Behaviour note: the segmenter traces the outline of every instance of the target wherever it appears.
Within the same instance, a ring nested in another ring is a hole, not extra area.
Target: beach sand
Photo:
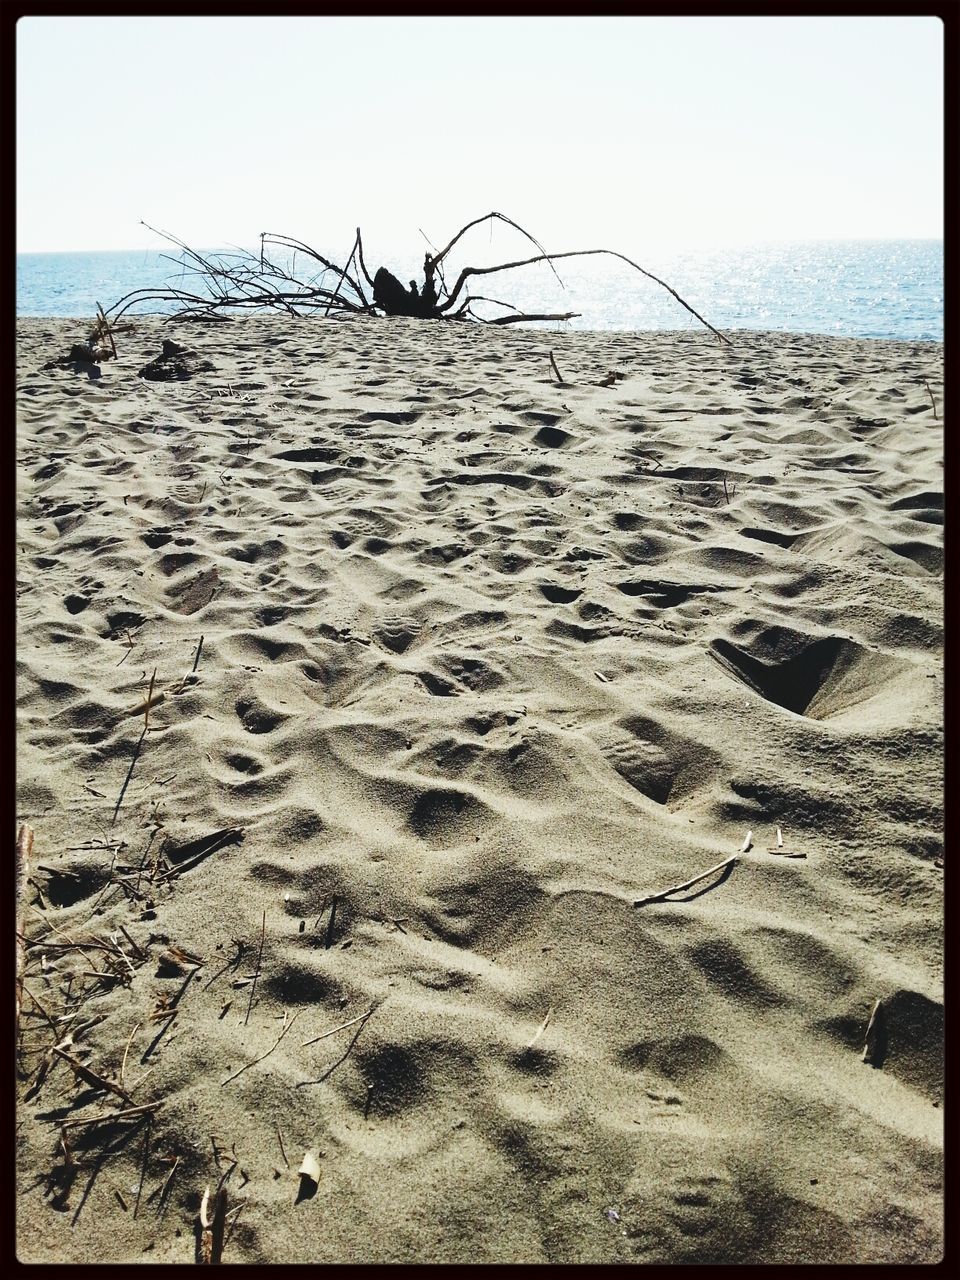
[[[87,335],[80,321],[18,320],[18,821],[32,827],[17,1129],[19,1258],[24,1261],[193,1262],[201,1197],[225,1176],[224,1262],[935,1262],[942,1250],[942,346],[739,332],[725,349],[708,333],[561,333],[399,320],[294,321],[274,316],[209,323],[139,319],[100,369],[42,367]],[[137,376],[170,338],[214,366],[169,383]],[[736,861],[667,901],[635,904],[735,856]],[[863,1061],[866,1025],[879,998],[883,1023]],[[317,1160],[315,1180],[297,1176],[306,1152]]]

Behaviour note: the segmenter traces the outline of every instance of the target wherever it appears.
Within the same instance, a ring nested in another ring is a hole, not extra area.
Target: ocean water
[[[670,285],[711,324],[720,329],[759,329],[853,337],[943,341],[943,245],[941,240],[890,240],[886,241],[805,241],[652,252],[636,261]],[[689,329],[700,323],[660,286],[614,258],[592,257],[556,262],[563,289],[545,263],[473,279],[473,290],[530,312],[580,312],[578,318],[564,323],[571,329],[610,330]],[[108,309],[133,289],[169,285],[196,291],[198,279],[157,251],[17,254],[17,315],[93,318],[97,302]],[[421,279],[422,251],[381,261],[366,251],[370,272],[385,264],[402,280]],[[448,284],[463,265],[515,260],[519,256],[514,245],[497,257],[473,252],[462,261],[449,261]],[[307,278],[315,274],[303,255],[291,264]],[[329,250],[332,260],[344,262],[350,246]],[[487,316],[500,313],[489,303],[476,303],[476,311]],[[141,312],[170,310],[154,301],[136,308]]]

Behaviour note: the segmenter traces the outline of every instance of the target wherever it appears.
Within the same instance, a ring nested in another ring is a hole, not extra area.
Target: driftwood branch
[[[169,259],[180,268],[180,282],[164,287],[139,289],[125,295],[97,319],[107,336],[118,318],[132,307],[149,304],[173,305],[181,317],[221,318],[233,311],[276,309],[291,315],[372,315],[407,316],[425,319],[471,319],[495,325],[577,319],[580,313],[520,312],[511,304],[468,294],[460,301],[466,281],[473,276],[506,272],[545,261],[563,288],[554,263],[561,259],[599,255],[615,257],[668,291],[680,305],[723,342],[731,341],[700,315],[673,287],[622,253],[604,248],[548,253],[537,238],[505,214],[492,212],[466,223],[438,253],[424,255],[422,289],[412,280],[408,289],[383,265],[372,277],[366,266],[359,226],[347,262],[339,265],[302,240],[285,234],[262,232],[258,252],[203,255],[177,237],[142,223],[177,248],[181,257]],[[538,249],[537,255],[488,267],[464,267],[451,290],[447,289],[443,268],[447,256],[470,230],[494,219],[514,229]],[[472,301],[493,302],[512,313],[488,318],[471,311]],[[309,263],[314,274],[307,279],[297,272],[298,259]],[[275,259],[277,251],[290,256],[289,265]],[[362,284],[363,280],[372,292],[372,300]]]
[[[614,257],[626,263],[668,291],[684,308],[718,337],[718,339],[729,344],[730,340],[711,325],[668,284],[624,255],[608,249],[589,249],[585,250],[540,255],[491,267],[467,267],[462,270],[447,301],[439,308],[441,312],[450,308],[454,303],[467,279],[474,275],[485,275],[513,269],[543,261],[551,262],[563,258],[599,255],[606,255]]]
[[[687,889],[732,865],[738,860],[740,853],[730,857],[701,873],[682,883],[655,894],[634,901],[634,906],[637,907],[664,900],[676,893]]]

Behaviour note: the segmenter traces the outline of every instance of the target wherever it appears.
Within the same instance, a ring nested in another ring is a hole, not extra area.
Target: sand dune
[[[324,322],[247,318],[220,324],[140,320],[101,368],[43,368],[84,335],[72,321],[19,320],[18,542],[18,819],[34,828],[18,1115],[18,1251],[22,1261],[193,1261],[200,1196],[228,1170],[226,1261],[932,1262],[940,1256],[942,1227],[942,347],[746,332],[725,350],[708,333],[569,334],[399,320]],[[193,375],[166,382],[138,377],[168,338],[197,353]],[[753,846],[725,870],[667,902],[633,905],[736,854],[750,830]],[[879,997],[887,1035],[873,1065],[861,1061],[867,1020]],[[319,1185],[296,1176],[305,1151],[319,1158]],[[76,1125],[157,1101],[157,1111]]]

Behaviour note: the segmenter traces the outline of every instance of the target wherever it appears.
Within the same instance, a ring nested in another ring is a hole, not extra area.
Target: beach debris
[[[604,1210],[604,1216],[612,1223],[618,1223],[621,1221],[621,1217],[618,1211],[615,1207],[609,1207]]]
[[[200,1234],[197,1260],[200,1264],[215,1265],[221,1262],[224,1245],[224,1235],[227,1210],[227,1192],[222,1178],[213,1196],[212,1211],[209,1183],[205,1189],[199,1211]]]
[[[75,1118],[59,1121],[61,1129],[87,1127],[107,1122],[114,1123],[122,1121],[139,1121],[146,1115],[153,1113],[163,1106],[163,1099],[116,1111],[99,1113],[93,1116]]]
[[[221,1082],[221,1087],[235,1079],[247,1070],[263,1061],[274,1052],[296,1021],[302,1011],[299,1011],[288,1020],[288,1014],[285,1009],[283,1017],[283,1026],[275,1041],[268,1050],[250,1062],[245,1064]]]
[[[334,933],[334,926],[338,902],[338,898],[334,894],[332,901],[324,945],[325,949],[329,949],[332,945]]]
[[[748,831],[739,852],[744,853],[748,852],[752,846],[753,842],[752,835],[752,831]]]
[[[742,850],[737,854],[733,855],[705,871],[680,884],[671,887],[660,892],[634,901],[634,906],[638,907],[667,899],[673,894],[687,889],[704,880],[718,872],[722,872],[736,863],[741,853],[746,850]]]
[[[257,983],[261,973],[262,956],[263,952],[265,937],[265,909],[262,918],[262,925],[260,942],[255,972],[252,980],[250,994],[243,1026],[248,1024],[250,1014],[252,1006]]]
[[[561,385],[565,385],[565,381],[561,375],[558,368],[554,357],[554,353],[550,350],[549,354],[549,358],[552,369],[557,381]]]
[[[616,258],[669,292],[681,306],[728,346],[731,340],[712,326],[667,283],[620,252],[602,248],[548,253],[534,236],[502,212],[492,211],[465,224],[441,251],[427,252],[424,257],[422,287],[411,279],[408,289],[383,265],[371,278],[364,260],[361,232],[358,226],[351,251],[343,267],[333,262],[302,241],[288,235],[265,232],[260,235],[260,252],[204,256],[176,237],[142,222],[145,227],[180,248],[180,264],[198,278],[203,293],[176,287],[142,288],[125,295],[109,309],[114,321],[137,304],[163,302],[180,304],[180,318],[214,318],[222,311],[235,312],[238,308],[277,309],[292,317],[309,313],[403,316],[421,319],[471,319],[495,325],[544,321],[564,321],[579,317],[579,313],[525,313],[508,303],[464,290],[469,278],[500,273],[546,261],[562,289],[563,284],[553,264],[560,259],[600,255]],[[446,285],[443,262],[466,233],[482,223],[497,221],[514,229],[539,250],[537,255],[487,267],[464,267],[451,288]],[[158,379],[188,377],[202,369],[203,362],[189,366],[187,351],[165,342],[163,355],[142,370],[139,376]],[[473,303],[493,304],[508,313],[485,317],[473,310]],[[294,274],[297,258],[309,263],[310,276],[304,280]],[[289,256],[289,264],[272,262],[268,250]],[[317,276],[314,263],[323,268]]]
[[[195,352],[166,338],[162,344],[161,354],[139,370],[138,376],[151,381],[163,381],[186,380],[199,373],[215,371],[215,366],[208,360],[200,358]]]
[[[243,828],[231,827],[218,830],[205,836],[182,845],[178,845],[168,838],[164,846],[165,853],[173,864],[156,878],[163,882],[171,880],[195,867],[214,853],[228,846],[241,843],[245,838]]]
[[[297,1088],[318,1084],[323,1082],[347,1059],[369,1019],[384,1001],[385,996],[374,1001],[365,1013],[340,1026],[305,1043],[310,1044],[334,1034],[348,1026],[358,1023],[357,1030],[351,1040],[343,1054],[333,1063],[316,1079],[297,1082]]]
[[[98,1090],[111,1092],[128,1104],[133,1105],[134,1101],[130,1094],[117,1083],[80,1062],[77,1058],[58,1045],[53,1048],[53,1053],[64,1061],[82,1082]]]
[[[527,1046],[528,1049],[533,1048],[549,1024],[553,1014],[553,1007],[549,1007],[545,1017]]]
[[[282,1156],[285,1165],[289,1170],[290,1164],[286,1152],[281,1129],[280,1130],[279,1122],[275,1122],[275,1126],[278,1139]]]
[[[878,1068],[882,1065],[886,1053],[887,1043],[886,1017],[881,999],[877,998],[874,1004],[868,1023],[865,1035],[865,1042],[862,1057],[863,1062]]]
[[[595,677],[599,680],[604,683],[610,683],[610,678],[602,672],[598,670],[594,672]]]
[[[203,966],[204,962],[202,957],[197,956],[176,945],[172,945],[161,953],[158,959],[158,968],[156,976],[163,977],[172,977],[183,976],[188,970],[193,971]]]
[[[117,351],[113,333],[133,326],[127,325],[118,327],[115,323],[108,321],[101,304],[97,301],[97,318],[86,342],[73,344],[68,354],[51,360],[44,365],[44,370],[82,366],[98,366],[101,362],[111,359],[117,359]]]
[[[931,400],[932,407],[935,420],[938,420],[938,416],[936,402],[929,382],[925,377],[923,380]]]
[[[319,1161],[314,1153],[308,1150],[304,1155],[301,1165],[298,1171],[299,1185],[295,1204],[299,1204],[305,1200],[312,1199],[316,1194],[320,1179],[321,1173]]]
[[[179,1164],[181,1156],[175,1156],[161,1157],[161,1162],[170,1164],[170,1169],[162,1184],[151,1192],[145,1203],[150,1203],[155,1197],[159,1196],[157,1203],[156,1213],[158,1217],[162,1217],[166,1207],[167,1197]]]
[[[775,845],[767,848],[768,853],[775,855],[793,859],[806,859],[806,853],[785,849],[781,829],[777,826],[775,829]]]

